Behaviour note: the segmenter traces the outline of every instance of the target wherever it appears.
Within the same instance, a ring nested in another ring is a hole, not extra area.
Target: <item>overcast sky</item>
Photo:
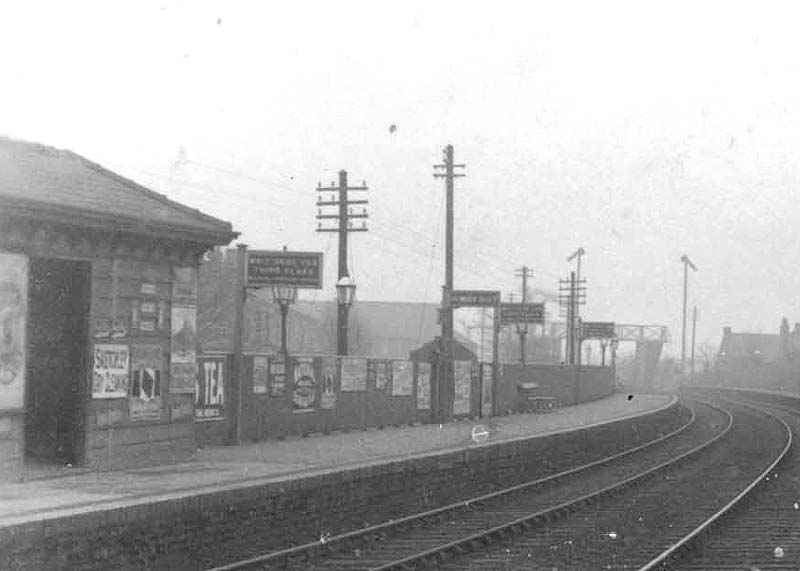
[[[147,186],[232,223],[251,248],[326,251],[326,296],[331,295],[336,271],[336,238],[316,232],[316,183],[328,184],[342,168],[370,186],[370,232],[352,235],[351,271],[363,300],[439,300],[443,276],[443,183],[430,175],[444,145],[451,142],[468,175],[456,183],[456,288],[519,289],[513,270],[523,264],[535,269],[534,285],[552,291],[572,267],[565,258],[579,246],[586,248],[583,272],[588,281],[587,319],[669,325],[679,352],[682,293],[681,255],[687,253],[700,270],[690,276],[690,303],[699,306],[698,340],[718,341],[723,324],[738,330],[777,332],[782,315],[800,322],[800,208],[798,204],[800,144],[800,33],[792,3],[670,2],[415,3],[345,2],[134,2],[19,3],[5,6],[0,31],[3,88],[0,92],[0,130],[11,136],[71,149]]]

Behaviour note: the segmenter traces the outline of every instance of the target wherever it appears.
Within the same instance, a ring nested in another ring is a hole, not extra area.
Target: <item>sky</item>
[[[394,2],[78,2],[9,2],[0,23],[0,134],[72,150],[173,199],[230,222],[250,248],[319,251],[326,253],[325,290],[304,292],[303,297],[331,297],[336,275],[336,238],[317,231],[317,184],[329,185],[346,168],[352,183],[369,185],[369,232],[351,235],[350,272],[358,285],[358,299],[439,302],[444,275],[444,183],[431,175],[448,143],[466,168],[455,189],[455,288],[520,291],[514,270],[524,265],[534,269],[532,286],[553,292],[574,267],[566,258],[580,246],[586,249],[581,272],[588,282],[584,319],[667,325],[672,333],[671,352],[680,351],[684,253],[699,269],[689,276],[689,306],[698,306],[697,342],[718,342],[724,325],[739,331],[777,332],[782,316],[800,322],[800,281],[797,248],[800,238],[800,36],[792,3],[752,2]]]

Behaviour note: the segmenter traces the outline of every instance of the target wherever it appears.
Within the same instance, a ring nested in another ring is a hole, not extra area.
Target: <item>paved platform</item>
[[[120,508],[221,490],[245,487],[417,457],[512,440],[568,431],[648,413],[665,408],[674,402],[675,396],[618,393],[604,399],[545,413],[512,415],[488,419],[334,434],[248,444],[236,447],[211,447],[199,450],[194,461],[164,466],[107,472],[81,472],[67,473],[20,483],[0,484],[0,528],[73,514]],[[489,434],[478,442],[473,439],[473,428],[484,424]]]

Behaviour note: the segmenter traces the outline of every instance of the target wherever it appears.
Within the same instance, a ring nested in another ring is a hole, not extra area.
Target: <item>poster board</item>
[[[97,399],[124,398],[128,396],[130,364],[130,354],[128,345],[112,344],[94,344],[94,358],[92,392],[92,398]]]
[[[366,380],[367,378],[367,359],[359,357],[343,357],[341,365],[341,391],[365,391],[367,386]]]
[[[161,419],[162,407],[162,389],[165,378],[165,360],[161,345],[152,344],[148,345],[134,345],[130,346],[131,374],[129,404],[129,416],[132,421],[157,421]]]
[[[28,259],[22,255],[7,253],[0,253],[0,410],[24,409],[24,397],[26,366],[26,337],[28,282]]]
[[[268,360],[266,356],[253,356],[252,381],[252,389],[254,394],[266,394],[268,390]]]
[[[287,362],[284,356],[279,355],[268,359],[269,367],[268,374],[270,390],[270,396],[277,398],[285,398],[286,388]]]
[[[313,358],[297,358],[294,363],[292,404],[294,413],[305,413],[314,412],[316,405],[316,379]]]
[[[431,387],[430,383],[431,379],[431,367],[430,363],[424,362],[418,362],[417,367],[417,409],[422,410],[426,410],[431,408],[431,404],[430,400],[431,396]]]
[[[321,359],[322,390],[320,398],[320,409],[334,409],[336,405],[338,380],[338,359],[326,357]]]
[[[206,420],[224,418],[225,390],[226,374],[224,357],[202,357],[199,362],[195,400],[195,416],[197,420]]]
[[[410,361],[398,360],[392,362],[392,396],[411,396],[413,391],[413,363]]]
[[[473,361],[454,361],[455,391],[453,406],[453,414],[458,415],[468,415],[471,411],[470,401],[473,372]]]

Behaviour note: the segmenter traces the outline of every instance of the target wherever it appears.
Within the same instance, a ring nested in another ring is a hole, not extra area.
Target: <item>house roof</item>
[[[781,355],[781,336],[776,334],[744,333],[727,333],[724,337],[720,346],[720,353],[730,357],[749,357],[758,356],[766,360],[775,359]]]
[[[146,188],[68,150],[61,150],[35,143],[0,137],[0,204],[5,212],[24,217],[56,222],[67,220],[70,224],[168,238],[178,238],[212,244],[227,244],[239,234],[232,232],[231,224],[170,200],[165,196]]]

